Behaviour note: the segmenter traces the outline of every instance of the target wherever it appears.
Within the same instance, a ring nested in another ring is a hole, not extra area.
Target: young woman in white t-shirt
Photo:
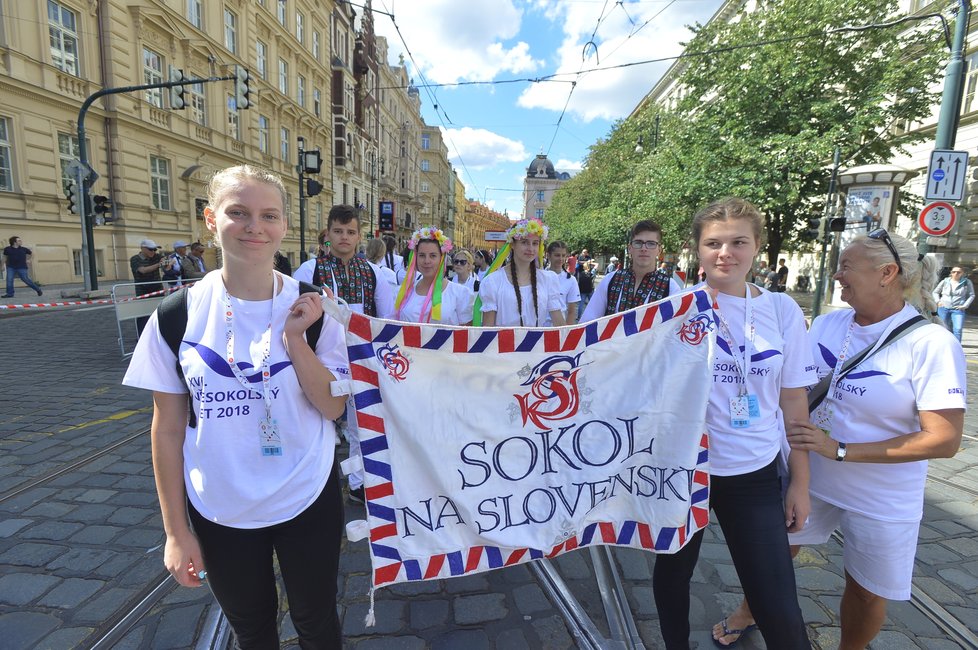
[[[793,451],[788,460],[792,479],[783,500],[777,461],[784,437],[781,411],[785,421],[808,422],[806,387],[815,381],[811,354],[805,342],[804,318],[798,306],[784,294],[770,293],[745,282],[760,247],[765,220],[756,207],[741,199],[727,198],[701,209],[693,219],[693,237],[706,278],[706,286],[717,294],[719,324],[706,422],[710,437],[710,505],[720,525],[736,569],[768,648],[787,650],[811,648],[799,605],[787,532],[801,529],[809,512],[807,452]],[[665,648],[689,648],[689,586],[704,534],[700,530],[677,554],[656,556],[653,589]]]
[[[387,247],[382,239],[374,238],[367,242],[365,254],[367,258],[376,268],[380,270],[380,275],[392,288],[396,289],[400,283],[397,279],[397,275],[393,269],[381,264],[387,251]]]
[[[576,276],[568,272],[565,268],[570,254],[566,244],[561,241],[553,241],[547,247],[547,257],[549,265],[549,271],[555,275],[558,284],[563,305],[562,310],[567,324],[577,323],[578,307],[581,297]]]
[[[198,588],[206,578],[234,631],[239,648],[278,648],[278,600],[272,553],[276,555],[288,593],[291,617],[303,648],[337,648],[342,642],[336,607],[336,584],[341,536],[344,523],[341,493],[334,461],[335,429],[332,421],[343,412],[345,398],[331,396],[330,383],[348,374],[343,327],[324,317],[315,351],[306,341],[306,331],[324,315],[319,293],[300,294],[298,282],[273,270],[273,258],[286,232],[285,189],[279,176],[246,165],[218,171],[210,182],[204,218],[223,251],[223,265],[186,290],[187,320],[177,359],[162,337],[157,313],[152,316],[134,352],[124,383],[153,391],[154,411],[151,433],[154,468],[165,533],[164,564],[180,585]]]
[[[538,218],[518,221],[506,232],[510,250],[506,266],[485,276],[480,285],[481,310],[483,314],[483,327],[504,326],[536,327],[561,326],[565,324],[559,288],[552,274],[545,272],[541,267],[543,256],[543,246],[549,229]]]
[[[451,241],[439,228],[427,227],[414,231],[408,245],[411,253],[406,277],[399,290],[395,306],[395,313],[397,320],[422,323],[439,323],[451,325],[471,325],[475,294],[463,285],[444,278],[445,257],[450,254],[453,246]]]

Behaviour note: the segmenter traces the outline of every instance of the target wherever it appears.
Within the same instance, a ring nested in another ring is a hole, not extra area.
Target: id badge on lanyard
[[[729,399],[730,417],[731,428],[747,428],[754,421],[760,418],[759,401],[757,395],[749,392],[747,379],[751,372],[751,359],[755,330],[751,300],[750,284],[746,286],[745,306],[744,351],[741,357],[731,330],[721,311],[720,316],[721,325],[728,341],[730,351],[741,377],[740,389],[737,395]]]
[[[277,282],[273,273],[272,306],[268,324],[261,340],[263,351],[261,363],[254,365],[260,368],[264,416],[259,423],[259,445],[261,457],[283,457],[283,444],[277,421],[272,417],[270,381],[270,352],[275,293]],[[251,383],[236,363],[234,357],[233,310],[229,294],[224,290],[225,311],[225,323],[227,347],[227,361],[235,377],[244,388],[251,390]]]

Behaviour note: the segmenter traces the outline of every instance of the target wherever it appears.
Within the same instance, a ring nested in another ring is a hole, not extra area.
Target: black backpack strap
[[[306,339],[309,345],[315,352],[324,322],[324,315],[321,315],[318,320],[309,326],[306,331]],[[322,294],[321,287],[300,280],[299,294],[312,293]]]
[[[185,333],[188,319],[188,293],[186,288],[171,293],[165,297],[157,307],[157,318],[161,335],[176,358],[176,371],[182,383],[187,384],[179,358],[179,349]],[[191,428],[196,428],[197,420],[193,405],[193,399],[188,385],[188,423]]]

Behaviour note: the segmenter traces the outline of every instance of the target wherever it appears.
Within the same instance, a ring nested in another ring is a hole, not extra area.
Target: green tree
[[[672,114],[663,116],[663,137],[655,150],[637,158],[632,152],[629,166],[618,163],[634,145],[638,133],[648,134],[660,106],[649,105],[613,128],[610,137],[591,148],[584,172],[564,187],[577,195],[568,198],[567,207],[581,208],[589,223],[577,226],[588,233],[602,229],[598,219],[607,219],[606,230],[619,228],[621,212],[607,213],[625,204],[633,215],[655,217],[664,225],[670,247],[687,232],[692,213],[712,200],[733,194],[755,202],[767,216],[768,258],[795,247],[809,214],[821,211],[828,180],[827,167],[836,144],[842,147],[844,166],[887,161],[894,152],[922,135],[902,133],[899,126],[929,116],[938,97],[927,89],[938,76],[945,53],[938,25],[924,23],[846,30],[892,20],[899,8],[896,0],[876,4],[849,0],[760,0],[755,12],[742,12],[732,19],[696,26],[678,82],[684,91]],[[558,232],[571,214],[564,210]],[[599,190],[591,182],[608,182]]]

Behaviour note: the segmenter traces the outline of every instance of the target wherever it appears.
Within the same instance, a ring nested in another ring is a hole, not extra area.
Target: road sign
[[[947,246],[948,242],[948,237],[938,237],[928,236],[926,239],[926,243],[931,246],[940,247]]]
[[[930,164],[928,168],[927,182],[925,193],[925,200],[963,201],[966,184],[968,164],[968,153],[964,151],[942,150],[934,150],[931,155]]]
[[[954,225],[956,220],[956,215],[954,207],[949,203],[941,201],[937,201],[924,207],[919,216],[918,220],[918,224],[921,230],[926,234],[935,237],[940,237],[950,232]]]
[[[485,241],[506,241],[506,231],[485,231]]]
[[[87,184],[89,187],[95,183],[99,176],[91,166],[74,157],[66,164],[66,171],[70,178],[80,178],[82,182]]]

